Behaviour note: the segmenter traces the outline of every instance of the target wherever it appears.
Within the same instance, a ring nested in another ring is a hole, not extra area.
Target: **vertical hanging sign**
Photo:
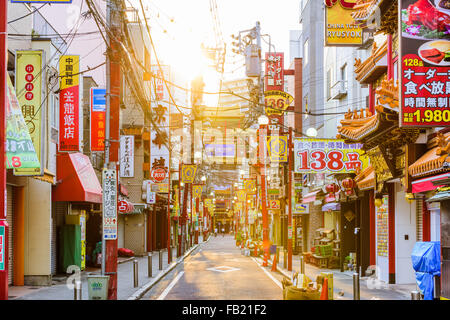
[[[116,170],[112,169],[104,169],[102,173],[103,195],[103,201],[102,205],[103,213],[103,239],[108,240],[113,240],[117,239],[117,183]]]
[[[14,175],[29,176],[40,176],[44,174],[43,164],[45,149],[43,143],[45,130],[42,130],[43,126],[44,116],[42,118],[43,108],[41,108],[42,88],[42,79],[46,76],[42,70],[43,51],[35,51],[25,50],[23,51],[16,51],[16,90],[18,102],[21,109],[24,120],[28,127],[30,137],[33,143],[37,155],[40,162],[40,167],[36,168],[14,168]]]
[[[0,226],[0,271],[4,271],[5,269],[5,228],[4,226]]]
[[[266,53],[266,58],[265,71],[266,75],[265,80],[265,91],[275,90],[284,91],[284,53]]]
[[[90,93],[90,145],[91,151],[104,151],[105,129],[106,105],[106,89],[98,88],[91,88]]]
[[[59,128],[59,151],[67,152],[68,151],[79,151],[80,147],[79,138],[79,56],[69,55],[63,55],[60,59],[59,69],[60,79],[60,105]]]
[[[128,177],[126,178],[134,177],[134,136],[130,135],[125,136],[121,136],[120,141],[120,177]]]

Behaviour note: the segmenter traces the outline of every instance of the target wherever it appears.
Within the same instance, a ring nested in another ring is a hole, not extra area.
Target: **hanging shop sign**
[[[256,179],[244,179],[244,189],[248,196],[249,195],[255,195],[256,193]]]
[[[42,86],[42,80],[46,76],[45,72],[41,72],[44,55],[43,51],[38,51],[25,50],[21,51],[16,51],[16,76],[15,78],[17,99],[22,112],[23,117],[28,127],[28,131],[41,166],[32,168],[14,168],[14,175],[19,176],[42,176],[44,173],[44,167],[43,162],[45,149],[42,144],[45,138],[44,121],[43,113],[45,109],[41,108]]]
[[[281,204],[279,200],[269,200],[268,210],[269,209],[281,209]]]
[[[134,136],[132,135],[120,136],[120,177],[134,177]]]
[[[309,204],[304,204],[295,202],[295,199],[292,200],[294,201],[293,208],[293,214],[309,214]]]
[[[79,97],[79,56],[73,55],[64,55],[60,57],[59,65],[60,87],[59,99],[60,101],[59,124],[59,151],[64,152],[75,151],[79,151],[80,147],[79,124],[80,115],[79,114],[80,110],[79,105],[80,100]]]
[[[201,198],[201,197],[203,190],[203,185],[193,185],[192,194],[192,195],[194,199]]]
[[[347,144],[342,140],[320,139],[294,139],[294,145],[295,173],[353,173],[368,166],[368,158],[362,156],[364,152],[361,148],[362,144]]]
[[[197,165],[186,165],[184,164],[183,163],[181,172],[182,176],[182,182],[185,183],[193,183],[195,178],[197,169]]]
[[[450,89],[450,43],[448,33],[450,29],[450,11],[448,7],[448,1],[429,1],[399,0],[399,12],[401,12],[401,23],[399,23],[401,72],[400,79],[400,102],[401,106],[400,125],[404,127],[441,127],[450,125],[450,103],[449,99]]]
[[[90,145],[91,151],[104,151],[105,131],[106,125],[105,121],[106,117],[106,89],[102,88],[91,88],[90,93]]]
[[[267,148],[269,155],[270,161],[273,162],[279,163],[280,162],[287,162],[288,160],[288,136],[267,136],[266,138]]]
[[[236,192],[237,200],[240,202],[245,202],[246,200],[246,191],[244,190],[239,190]]]
[[[265,91],[264,94],[265,98],[266,114],[270,116],[271,115],[283,115],[286,110],[292,103],[294,99],[290,94],[280,90],[271,90],[269,91]]]
[[[122,200],[118,202],[118,212],[123,213],[130,213],[134,211],[134,205],[128,201],[126,200]]]
[[[108,240],[113,240],[117,239],[117,174],[116,170],[112,169],[103,169],[102,176],[103,202],[102,200],[103,239]]]
[[[6,165],[7,169],[18,168],[40,169],[41,166],[32,141],[18,102],[15,91],[9,76],[7,76],[7,94],[6,121],[7,125],[6,132]]]
[[[389,213],[388,196],[383,196],[381,200],[381,206],[376,207],[376,217],[377,221],[376,223],[377,245],[377,256],[388,257],[389,226],[388,221]]]
[[[265,59],[265,91],[278,90],[282,91],[284,88],[284,53],[272,52],[274,53],[266,53]]]
[[[363,43],[363,29],[357,24],[356,24],[351,14],[355,12],[354,7],[356,3],[356,0],[325,0],[325,42],[326,46],[361,46]]]
[[[168,193],[169,191],[169,184],[167,183],[150,183],[151,187],[151,191],[157,193]]]
[[[151,173],[151,177],[153,180],[154,181],[158,183],[162,182],[166,179],[167,173],[167,171],[163,168],[157,168],[159,167],[152,169]]]
[[[5,269],[5,243],[6,245],[5,238],[5,226],[0,226],[0,271],[4,271]]]

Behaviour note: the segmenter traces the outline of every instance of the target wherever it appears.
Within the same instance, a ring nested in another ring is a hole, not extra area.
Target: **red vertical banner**
[[[284,53],[266,53],[265,74],[265,91],[275,90],[284,91]]]
[[[91,151],[99,151],[103,152],[105,147],[104,143],[105,139],[106,115],[106,89],[98,88],[91,88],[90,97],[90,145]]]
[[[60,105],[59,128],[59,151],[65,152],[70,151],[79,151],[80,147],[79,138],[79,56],[67,55],[60,57],[60,72],[59,72],[61,81],[60,84]]]

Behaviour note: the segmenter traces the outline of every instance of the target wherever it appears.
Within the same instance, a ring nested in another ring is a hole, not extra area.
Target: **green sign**
[[[5,235],[5,228],[4,226],[0,226],[0,271],[4,271],[5,269],[5,240],[6,242]]]

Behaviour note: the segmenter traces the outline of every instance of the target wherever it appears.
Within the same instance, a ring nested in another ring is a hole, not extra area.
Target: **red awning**
[[[312,202],[316,200],[316,198],[317,194],[322,190],[320,190],[306,194],[303,198],[302,204],[306,204]]]
[[[74,153],[70,154],[61,154],[57,155],[57,185],[53,189],[53,201],[83,202],[102,203],[102,189],[90,160],[86,155],[79,153]]]
[[[439,180],[441,179],[450,178],[450,173],[444,173],[446,174],[442,174],[430,177],[417,180],[412,182],[412,193],[417,193],[435,190],[438,186],[433,185],[433,181]]]

